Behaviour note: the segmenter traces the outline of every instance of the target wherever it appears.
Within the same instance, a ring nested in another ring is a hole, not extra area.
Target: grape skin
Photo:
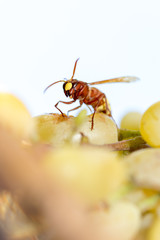
[[[143,115],[141,121],[140,126],[140,130],[141,134],[144,139],[150,146],[155,147],[160,147],[160,111],[160,102],[157,102],[148,108]]]
[[[34,124],[31,116],[28,110],[22,102],[15,96],[9,93],[0,93],[0,124],[4,127],[9,131],[13,133],[16,136],[22,138],[29,138],[34,132]]]
[[[68,146],[62,150],[58,149],[50,152],[44,159],[44,167],[48,176],[51,177],[51,181],[57,181],[70,191],[79,195],[83,200],[91,202],[95,202],[100,200],[105,199],[115,192],[126,180],[128,175],[127,174],[126,167],[124,163],[120,161],[117,154],[106,150],[92,148],[78,147]]]
[[[136,184],[142,187],[145,187],[157,190],[160,190],[160,149],[144,149],[135,152],[129,155],[126,159],[127,165],[128,163],[128,168],[130,172],[131,177]]]
[[[139,130],[140,126],[140,121],[142,116],[141,113],[137,112],[130,112],[126,114],[122,119],[120,125],[120,127],[124,129],[135,130]]]

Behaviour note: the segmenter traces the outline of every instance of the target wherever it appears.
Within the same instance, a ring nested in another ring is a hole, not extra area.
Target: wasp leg
[[[108,116],[113,120],[117,127],[118,130],[118,126],[112,115],[111,110],[110,110],[106,96],[104,96],[105,98],[106,108],[106,112],[107,116]]]
[[[111,111],[109,106],[108,103],[106,96],[104,95],[106,107],[106,114],[111,117],[112,117]]]
[[[91,130],[93,130],[94,124],[94,118],[96,111],[95,109],[94,112],[92,116],[91,125]]]
[[[91,108],[88,106],[90,105],[86,105],[89,109],[91,113],[93,112]]]
[[[76,100],[72,100],[74,101],[66,102],[62,101],[58,101],[55,105],[55,109],[56,107],[58,111],[59,110],[63,117],[64,116],[65,116],[63,112],[57,107],[59,103],[70,104],[74,103]]]
[[[68,110],[67,115],[68,117],[69,112],[72,111],[79,109],[82,105],[82,103],[80,103],[80,105],[72,109]]]
[[[92,116],[91,125],[91,130],[93,130],[94,124],[94,118],[96,111],[99,106],[99,104],[104,97],[105,96],[103,93],[100,98],[99,96],[99,100],[98,98],[97,103],[95,107],[94,108],[94,112]],[[105,98],[106,98],[107,97],[105,97]],[[107,106],[108,106],[108,105],[107,104]]]

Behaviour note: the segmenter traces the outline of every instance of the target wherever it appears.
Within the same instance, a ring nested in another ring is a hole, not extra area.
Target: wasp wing
[[[111,83],[126,82],[131,82],[139,80],[139,78],[132,76],[124,76],[126,77],[122,77],[114,78],[106,80],[102,80],[94,82],[88,83],[90,85],[95,85],[107,83]]]

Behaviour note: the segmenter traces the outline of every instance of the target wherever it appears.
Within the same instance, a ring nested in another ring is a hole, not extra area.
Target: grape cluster
[[[92,114],[88,116],[85,110],[81,111],[77,117],[69,116],[54,113],[41,115],[33,118],[23,103],[14,95],[7,93],[0,93],[0,236],[7,240],[41,239],[50,240],[75,240],[155,240],[159,240],[160,230],[160,146],[160,134],[158,130],[160,126],[160,102],[155,103],[142,114],[138,112],[130,112],[122,118],[119,128],[113,119],[104,114],[99,112],[95,114],[93,131],[91,128]]]

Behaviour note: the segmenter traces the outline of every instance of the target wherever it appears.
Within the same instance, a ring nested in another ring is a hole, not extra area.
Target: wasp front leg
[[[82,106],[83,102],[80,102],[80,105],[72,109],[68,110],[67,115],[68,117],[69,113],[70,112],[78,109]]]
[[[72,100],[74,101],[66,102],[62,101],[58,101],[55,105],[55,109],[56,107],[58,111],[59,110],[63,117],[65,116],[63,112],[57,107],[59,103],[70,104],[74,103],[76,100]]]

